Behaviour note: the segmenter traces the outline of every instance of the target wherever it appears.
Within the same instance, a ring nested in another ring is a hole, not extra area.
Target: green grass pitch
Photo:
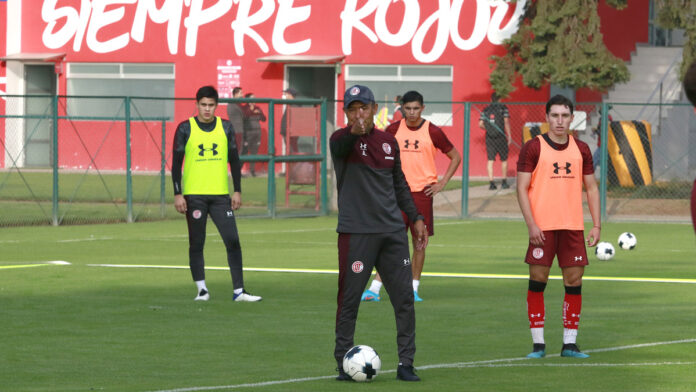
[[[585,360],[559,358],[562,331],[561,310],[563,291],[561,280],[550,280],[546,293],[546,340],[548,357],[540,360],[522,359],[532,349],[526,313],[526,267],[522,261],[527,239],[526,225],[518,221],[457,221],[440,219],[427,252],[425,272],[452,276],[424,276],[420,292],[425,301],[417,304],[417,351],[415,365],[423,382],[408,384],[395,380],[396,354],[394,316],[385,293],[381,302],[361,304],[355,342],[375,347],[383,360],[383,372],[370,384],[341,383],[334,381],[333,341],[337,274],[257,271],[266,268],[333,271],[337,264],[335,217],[295,219],[242,219],[238,222],[243,249],[247,290],[265,298],[261,303],[233,303],[231,281],[227,268],[209,269],[206,275],[212,299],[206,303],[194,302],[195,288],[188,271],[186,226],[183,220],[129,224],[5,228],[0,231],[0,386],[1,391],[344,391],[353,390],[406,391],[693,391],[696,380],[696,239],[691,225],[605,223],[601,239],[614,243],[621,232],[630,231],[637,235],[638,247],[631,251],[619,250],[612,261],[600,262],[591,255],[583,288],[583,308],[578,345],[592,356]],[[225,267],[224,248],[212,223],[207,231],[206,260],[209,267]],[[184,268],[130,268],[98,267],[93,264],[176,266]],[[37,265],[50,260],[66,260],[72,265]],[[590,277],[639,278],[634,280],[594,280]],[[674,278],[682,283],[648,281]],[[552,276],[561,273],[554,265]]]

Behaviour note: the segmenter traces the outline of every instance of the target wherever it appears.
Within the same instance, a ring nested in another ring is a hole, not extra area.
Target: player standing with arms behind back
[[[235,138],[235,132],[230,122],[215,116],[215,110],[218,104],[218,93],[213,86],[204,86],[199,89],[196,95],[196,105],[198,114],[179,124],[174,135],[172,166],[171,172],[175,196],[174,204],[177,211],[186,215],[189,238],[189,262],[193,279],[197,286],[197,295],[194,300],[208,301],[210,295],[205,283],[205,275],[203,251],[205,240],[208,213],[216,225],[226,247],[228,263],[232,277],[234,289],[233,300],[237,302],[252,302],[261,301],[261,297],[252,295],[244,290],[242,263],[242,255],[234,212],[241,207],[241,168]],[[231,198],[229,194],[228,165],[231,170],[234,190]],[[184,168],[182,179],[182,163]]]
[[[590,356],[581,352],[576,344],[582,302],[581,291],[584,268],[588,263],[584,240],[584,226],[582,198],[584,184],[593,225],[586,240],[588,246],[595,246],[600,238],[600,210],[599,193],[594,175],[591,152],[588,145],[568,134],[573,117],[573,102],[561,95],[556,95],[546,103],[546,120],[549,124],[549,132],[538,136],[527,142],[521,149],[517,169],[517,195],[519,204],[529,231],[529,244],[525,260],[529,267],[529,286],[527,294],[527,308],[533,342],[533,349],[528,358],[540,358],[545,356],[544,325],[545,315],[544,292],[555,255],[562,270],[565,293],[563,308],[563,319],[564,329],[561,356],[567,357],[586,358]]]

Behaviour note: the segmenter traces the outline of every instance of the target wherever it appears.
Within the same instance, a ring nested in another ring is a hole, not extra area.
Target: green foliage
[[[522,82],[525,86],[538,89],[550,83],[575,89],[582,88],[604,91],[616,84],[628,81],[630,76],[625,63],[609,52],[603,42],[597,10],[597,0],[574,0],[562,2],[547,0],[538,0],[527,4],[517,32],[504,43],[507,53],[503,56],[491,56],[495,67],[490,76],[490,82],[494,90],[502,96],[508,96],[514,89],[513,84],[518,76],[522,76]],[[608,3],[613,6],[625,6],[625,1],[617,0]]]
[[[696,61],[696,1],[690,0],[655,0],[657,11],[656,24],[661,27],[667,29],[685,29],[686,41],[683,48],[682,61],[680,68],[680,78],[682,79],[691,63]]]

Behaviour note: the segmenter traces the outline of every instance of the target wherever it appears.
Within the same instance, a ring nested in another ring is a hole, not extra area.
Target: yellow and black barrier
[[[609,185],[619,185],[623,187],[631,187],[652,184],[652,174],[653,168],[652,157],[651,128],[650,124],[644,121],[612,121],[608,130],[608,164],[607,177]]]
[[[523,128],[522,135],[523,141],[522,139],[523,144],[527,142],[537,136],[541,134],[547,133],[549,129],[549,124],[544,122],[542,123],[526,123]]]

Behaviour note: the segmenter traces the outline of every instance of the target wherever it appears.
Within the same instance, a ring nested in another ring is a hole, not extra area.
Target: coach
[[[402,170],[398,144],[393,135],[378,130],[374,127],[373,118],[378,108],[371,90],[365,86],[355,85],[346,90],[344,97],[344,109],[348,125],[332,134],[330,141],[330,148],[337,180],[338,204],[338,256],[339,268],[334,356],[338,364],[338,380],[351,380],[344,372],[341,365],[344,354],[353,346],[355,326],[362,293],[370,277],[373,267],[379,272],[394,309],[396,320],[399,363],[397,370],[397,379],[408,381],[420,381],[419,377],[414,373],[413,363],[415,352],[415,316],[410,254],[407,235],[403,228],[402,209],[413,223],[417,249],[424,249],[427,244],[427,232],[422,216],[418,213]]]

